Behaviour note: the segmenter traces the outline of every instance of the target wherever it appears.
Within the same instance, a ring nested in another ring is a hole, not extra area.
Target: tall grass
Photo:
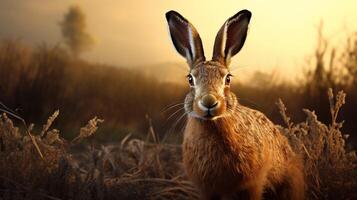
[[[346,139],[350,136],[341,132],[343,122],[338,122],[337,117],[340,109],[345,102],[346,95],[342,90],[334,97],[332,89],[328,89],[328,94],[330,106],[330,112],[331,122],[328,126],[320,122],[314,111],[306,109],[303,110],[306,115],[306,121],[295,125],[286,114],[287,109],[280,99],[277,104],[287,127],[281,129],[289,139],[291,144],[296,152],[300,152],[305,161],[304,170],[308,187],[308,195],[309,199],[353,199],[357,197],[357,193],[355,189],[357,186],[357,167],[357,158],[355,152],[346,149]]]
[[[43,45],[33,49],[27,47],[19,41],[10,40],[0,42],[0,101],[12,108],[16,108],[17,113],[26,119],[37,123],[46,120],[46,114],[58,109],[62,112],[61,117],[55,125],[62,128],[73,130],[73,127],[78,127],[92,116],[97,115],[105,119],[108,129],[127,132],[138,132],[146,129],[145,116],[147,114],[157,120],[164,121],[160,112],[165,106],[183,99],[185,87],[168,83],[162,84],[158,80],[142,75],[139,71],[98,64],[92,64],[81,60],[73,59],[68,53],[58,46],[50,47]],[[73,137],[74,133],[68,134]]]

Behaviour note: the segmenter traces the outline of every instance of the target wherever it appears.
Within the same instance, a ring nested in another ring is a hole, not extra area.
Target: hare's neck
[[[214,121],[208,120],[203,120],[195,118],[190,117],[187,122],[186,129],[186,131],[191,132],[193,134],[210,137],[220,137],[228,139],[231,137],[235,137],[237,140],[237,134],[234,133],[234,119],[230,119],[228,118],[213,120]]]

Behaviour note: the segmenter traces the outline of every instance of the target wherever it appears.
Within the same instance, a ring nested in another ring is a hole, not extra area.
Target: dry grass
[[[54,127],[59,127],[64,130],[63,135],[67,139],[76,136],[72,129],[77,129],[91,117],[97,115],[102,117],[107,121],[99,132],[109,132],[115,129],[117,139],[124,137],[127,129],[134,133],[146,132],[147,124],[144,115],[149,114],[153,119],[153,123],[159,121],[163,125],[164,120],[158,111],[167,105],[183,99],[186,88],[172,83],[161,84],[160,80],[146,75],[137,69],[106,65],[74,58],[60,46],[49,46],[44,44],[37,47],[30,47],[17,40],[0,40],[0,101],[17,111],[27,121],[39,124],[47,120],[48,114],[59,108],[61,114],[54,123]],[[157,133],[161,133],[160,127],[156,126]],[[181,79],[186,84],[184,74]],[[151,99],[143,104],[143,99]]]
[[[0,118],[0,195],[1,199],[195,199],[198,195],[191,183],[186,180],[181,165],[181,148],[177,145],[151,143],[132,138],[129,134],[119,144],[103,145],[86,145],[84,150],[79,150],[78,143],[82,140],[90,140],[98,125],[102,120],[95,118],[89,121],[87,125],[80,129],[78,137],[71,141],[67,141],[60,137],[59,131],[55,129],[49,130],[50,125],[59,113],[55,112],[43,127],[41,134],[34,136],[44,158],[42,159],[28,135],[24,135],[4,113]]]
[[[357,199],[357,158],[355,152],[346,150],[345,141],[349,135],[342,134],[340,130],[344,122],[337,122],[337,115],[342,105],[345,104],[345,93],[341,91],[334,97],[332,89],[328,89],[328,95],[330,104],[331,120],[331,124],[327,125],[320,122],[314,112],[307,109],[303,110],[307,116],[306,121],[298,124],[293,124],[290,120],[286,113],[286,108],[280,99],[277,104],[281,114],[288,128],[281,128],[289,139],[295,151],[300,152],[304,159],[305,163],[305,173],[308,186],[308,195],[309,199]]]
[[[43,160],[36,149],[30,135],[16,127],[6,113],[0,116],[0,196],[2,200],[9,199],[198,199],[198,193],[191,183],[186,179],[181,163],[181,149],[179,145],[162,144],[158,142],[152,126],[148,132],[147,141],[136,139],[129,134],[119,143],[104,145],[96,145],[93,141],[86,145],[80,144],[84,140],[90,141],[102,120],[95,118],[89,121],[87,125],[80,129],[78,137],[70,142],[62,138],[59,130],[51,129],[51,125],[59,114],[57,110],[47,121],[39,135],[32,132],[33,125],[25,129],[30,132],[43,155]],[[293,124],[286,113],[286,109],[281,100],[277,103],[288,128],[280,128],[289,138],[294,149],[302,154],[305,161],[305,172],[308,183],[308,199],[357,199],[357,176],[356,163],[357,159],[355,153],[347,151],[345,145],[346,136],[341,133],[342,122],[337,122],[337,115],[344,102],[345,94],[340,91],[334,99],[331,89],[329,95],[332,122],[329,126],[319,122],[313,111],[304,110],[307,116],[306,121],[298,124]],[[154,143],[149,142],[150,138]]]

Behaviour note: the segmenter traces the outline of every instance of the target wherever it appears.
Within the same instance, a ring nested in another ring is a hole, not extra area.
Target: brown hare
[[[230,90],[231,75],[228,67],[231,58],[241,50],[245,41],[251,16],[251,12],[247,10],[242,10],[227,20],[220,29],[215,40],[212,61],[206,61],[200,37],[194,26],[178,13],[172,10],[166,13],[170,34],[174,45],[179,54],[186,58],[190,69],[188,79],[191,88],[185,99],[184,107],[188,117],[184,133],[183,152],[183,162],[188,176],[197,186],[201,190],[203,199],[262,199],[265,192],[270,198],[293,200],[304,199],[304,192],[305,186],[301,160],[293,151],[286,137],[282,135],[272,122],[261,112],[240,105],[236,97]]]

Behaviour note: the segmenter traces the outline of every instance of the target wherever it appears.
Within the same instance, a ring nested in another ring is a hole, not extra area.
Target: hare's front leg
[[[250,200],[261,200],[262,198],[263,191],[264,189],[263,183],[257,183],[254,185],[249,188],[248,187],[247,194],[247,199]]]
[[[209,192],[202,192],[202,200],[223,200],[220,195]]]
[[[224,198],[222,199],[237,200],[258,200],[262,199],[263,189],[263,185],[261,184],[255,184],[253,185],[252,185],[248,188],[245,190],[243,190],[234,194],[233,196]]]
[[[304,175],[299,164],[293,164],[295,165],[290,165],[288,169],[286,178],[283,183],[279,189],[278,194],[278,199],[282,200],[286,199],[297,200],[303,200],[305,195],[305,186]]]
[[[243,199],[252,200],[261,200],[263,195],[264,189],[264,187],[267,181],[267,168],[263,168],[260,172],[258,172],[257,176],[253,179],[256,179],[248,185],[246,192],[247,190],[246,198]]]

